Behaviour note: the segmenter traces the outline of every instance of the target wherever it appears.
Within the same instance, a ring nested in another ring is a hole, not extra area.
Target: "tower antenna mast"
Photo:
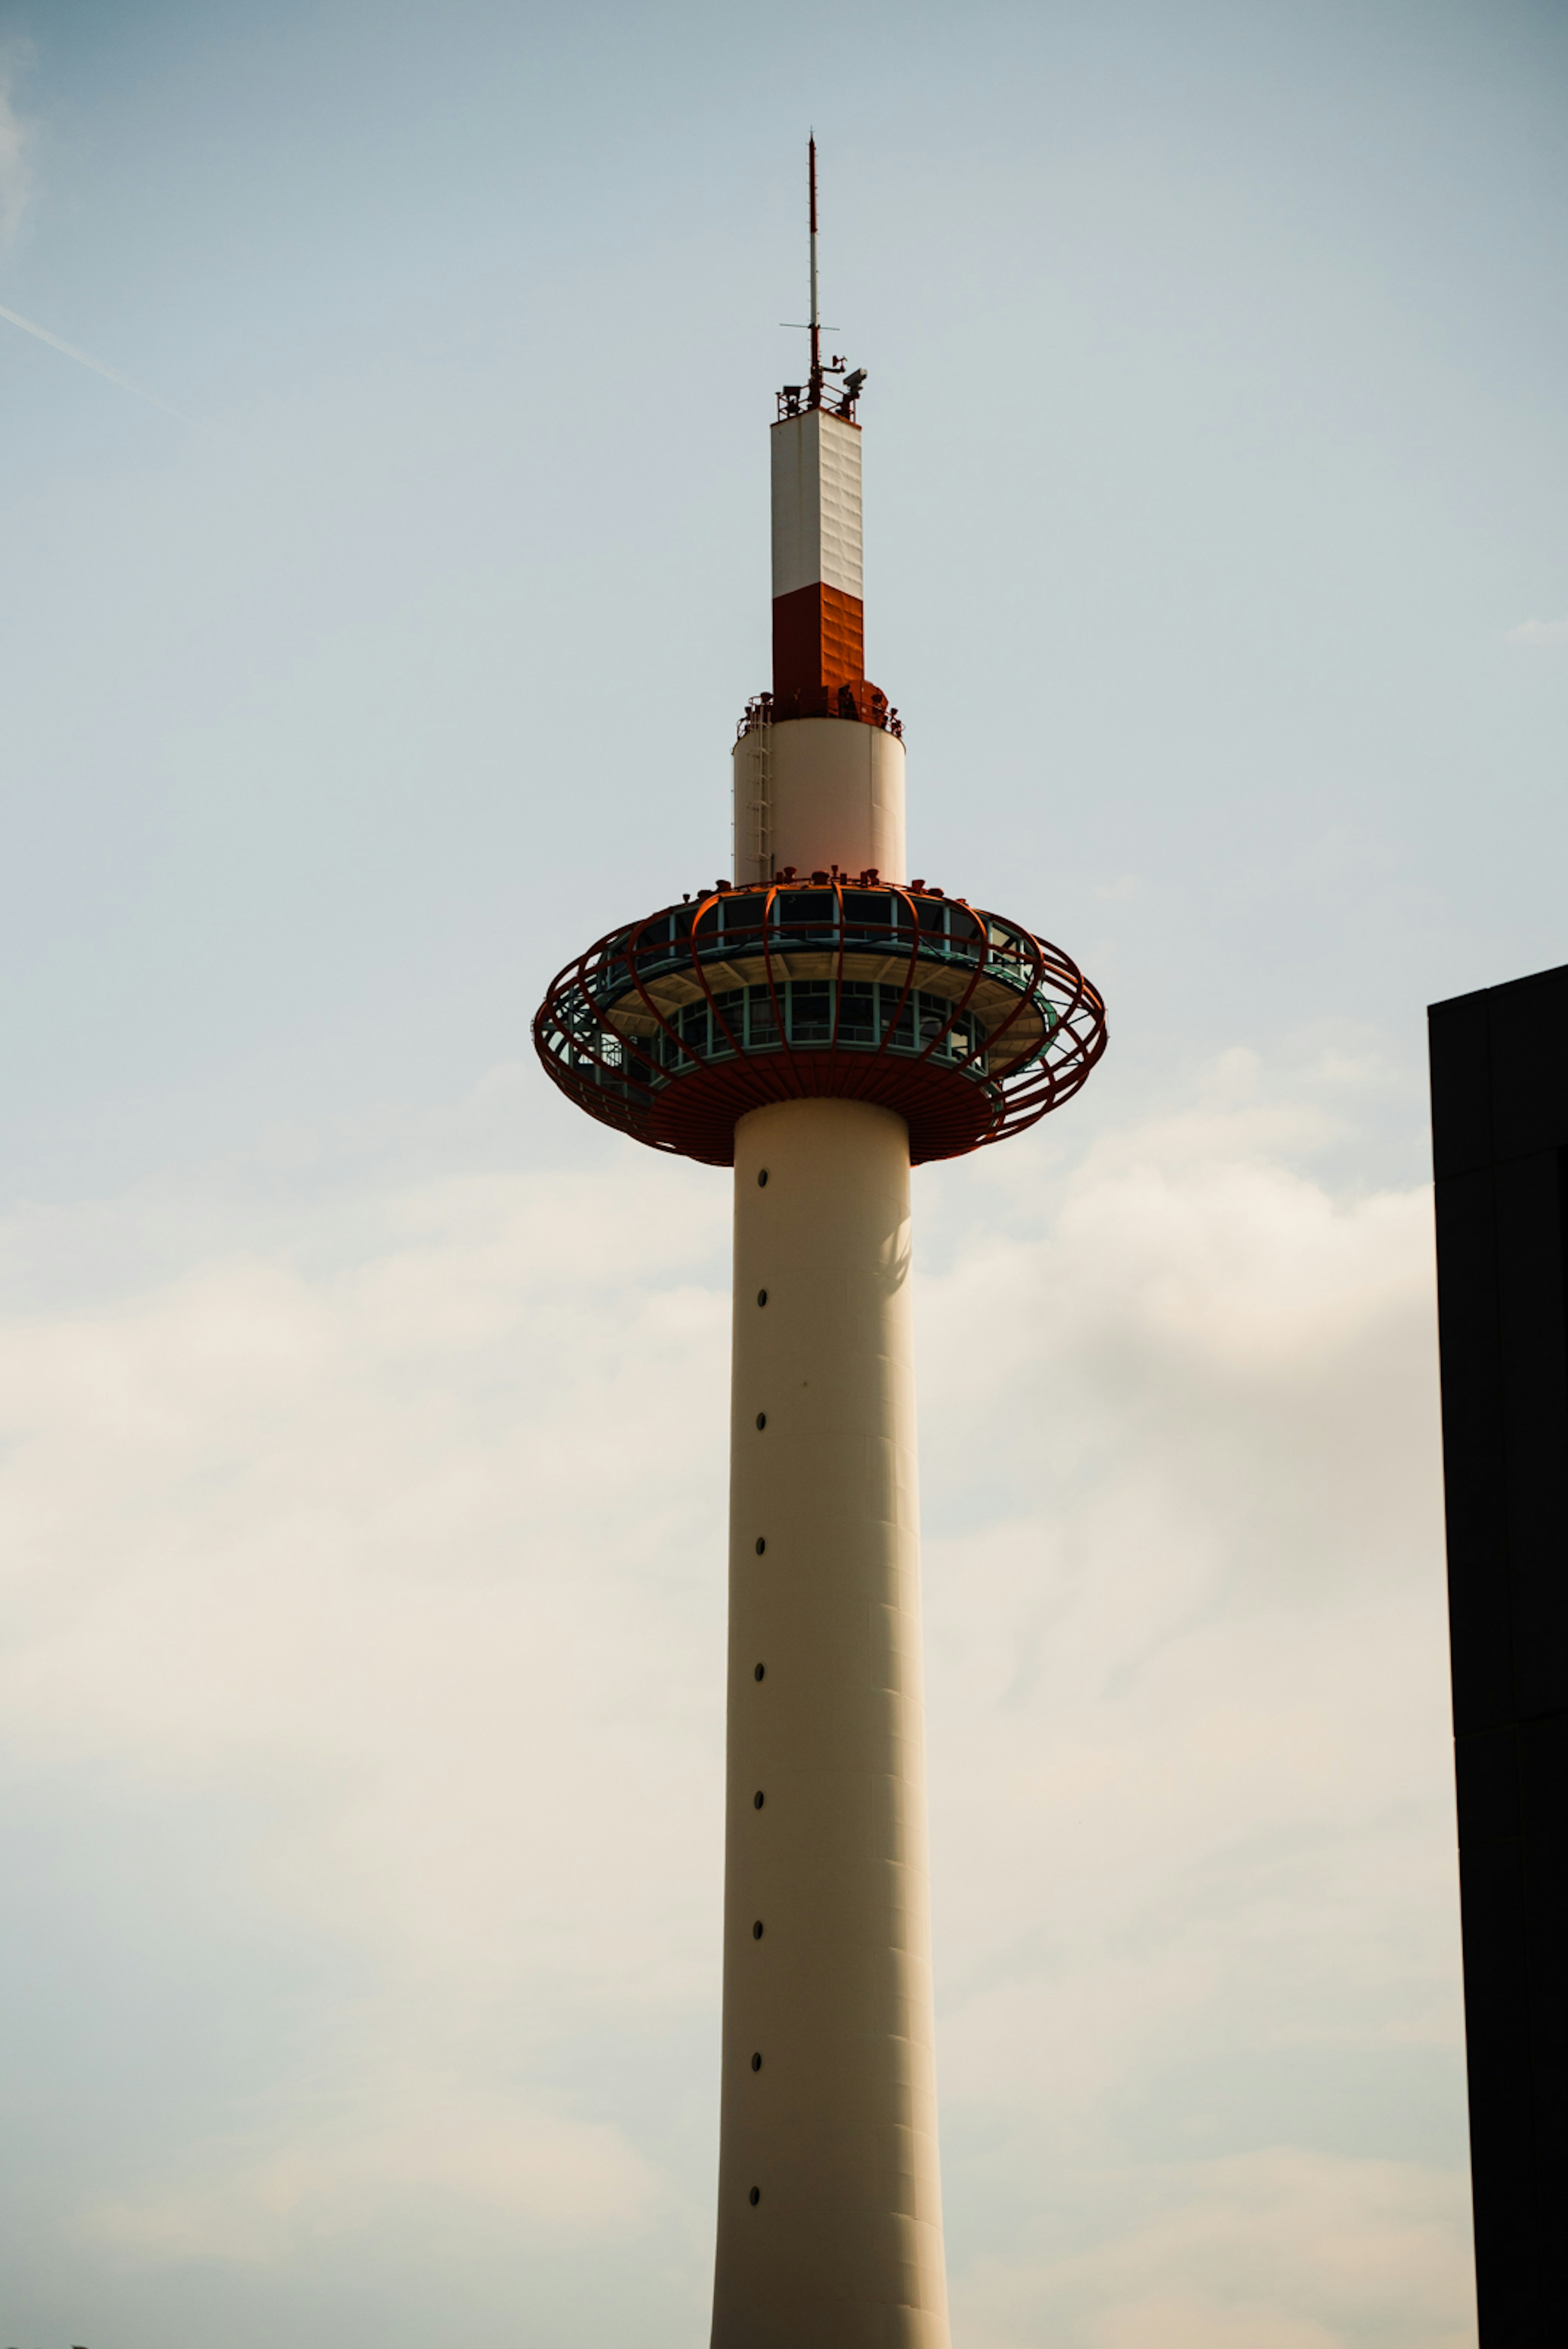
[[[815,409],[821,406],[823,381],[820,344],[820,320],[818,289],[816,149],[814,132],[808,141],[810,285],[809,326],[810,347],[809,407]]]

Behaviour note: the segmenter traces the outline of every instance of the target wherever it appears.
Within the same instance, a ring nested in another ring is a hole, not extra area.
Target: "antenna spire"
[[[809,323],[810,343],[810,383],[809,406],[815,409],[821,403],[824,371],[821,359],[818,286],[816,147],[813,131],[808,140],[810,288]]]
[[[785,385],[779,394],[779,420],[806,412],[826,409],[852,423],[866,378],[865,368],[849,369],[846,357],[834,352],[825,362],[822,347],[818,267],[818,203],[816,144],[814,130],[808,138],[808,213],[810,279],[809,293],[809,369],[807,384]],[[843,377],[842,386],[835,385],[831,400],[825,398],[830,378]],[[803,322],[784,322],[796,331]]]

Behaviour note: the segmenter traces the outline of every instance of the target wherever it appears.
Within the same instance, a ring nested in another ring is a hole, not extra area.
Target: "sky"
[[[706,2337],[717,2127],[728,1183],[581,1120],[534,1066],[526,1023],[552,972],[604,930],[729,870],[728,744],[768,661],[766,424],[800,364],[805,136],[821,143],[826,318],[865,367],[868,666],[905,716],[917,869],[1063,944],[1106,994],[1112,1046],[1085,1092],[1033,1135],[915,1178],[939,2045],[950,2265],[959,2349],[1471,2349],[1473,2335],[1423,1052],[1426,1003],[1566,959],[1568,14],[1520,0],[1151,0],[844,5],[114,5],[0,3],[0,2349],[402,2349],[459,2335],[476,2349],[671,2349]]]

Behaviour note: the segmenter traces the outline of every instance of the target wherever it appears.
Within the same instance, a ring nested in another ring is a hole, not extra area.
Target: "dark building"
[[[1449,1597],[1473,2187],[1481,2349],[1534,2349],[1568,2341],[1568,968],[1559,968],[1438,1004],[1429,1010]]]

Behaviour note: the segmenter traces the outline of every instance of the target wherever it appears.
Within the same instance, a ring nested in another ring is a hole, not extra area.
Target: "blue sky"
[[[1108,995],[1113,1049],[1082,1100],[1035,1138],[919,1180],[940,2020],[954,2302],[971,2349],[1451,2349],[1470,2340],[1424,1141],[1423,1005],[1563,958],[1568,27],[1559,8],[1507,5],[864,7],[96,6],[0,7],[0,303],[157,396],[172,416],[0,319],[5,754],[0,777],[0,1378],[8,1988],[26,2029],[8,2087],[0,2339],[154,2349],[202,2339],[411,2343],[458,2318],[476,2344],[701,2337],[714,2131],[726,1185],[599,1134],[534,1076],[525,1025],[546,978],[603,928],[726,870],[728,740],[767,663],[765,429],[775,384],[799,372],[804,135],[822,143],[826,312],[867,368],[867,660],[907,719],[918,869],[1066,945]]]

